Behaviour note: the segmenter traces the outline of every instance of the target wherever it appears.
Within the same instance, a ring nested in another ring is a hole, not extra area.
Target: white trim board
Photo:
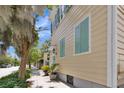
[[[116,22],[117,24],[116,20],[117,22],[116,15],[117,17],[116,10],[116,6],[114,6],[110,5],[112,6],[107,6],[107,86],[110,87],[116,88],[117,86],[117,32],[116,27],[117,29]]]

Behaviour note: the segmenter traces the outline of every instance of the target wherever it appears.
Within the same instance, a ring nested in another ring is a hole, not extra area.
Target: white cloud
[[[36,26],[37,28],[42,27],[46,27],[50,25],[50,22],[49,17],[45,16],[45,17],[40,16],[39,18],[38,16],[38,21],[36,22]]]
[[[38,32],[38,36],[42,38],[43,37],[51,35],[51,32],[48,30],[44,31]]]

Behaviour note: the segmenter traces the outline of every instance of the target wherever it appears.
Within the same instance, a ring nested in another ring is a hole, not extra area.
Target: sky
[[[45,7],[43,16],[38,16],[36,20],[36,27],[35,25],[36,29],[41,28],[45,28],[43,27],[47,28],[47,29],[40,31],[39,29],[38,33],[39,39],[38,47],[40,48],[45,40],[47,40],[51,38],[51,23],[49,19],[50,11],[46,8]],[[7,52],[11,57],[19,59],[18,58],[18,56],[16,55],[14,47],[10,46],[7,50]]]
[[[39,42],[38,47],[41,47],[42,44],[45,40],[50,39],[51,35],[51,23],[49,19],[50,12],[47,8],[45,9],[44,10],[44,15],[43,16],[39,16],[36,20],[37,20],[36,23],[36,28],[44,27],[48,29],[40,31],[38,33],[39,38]]]

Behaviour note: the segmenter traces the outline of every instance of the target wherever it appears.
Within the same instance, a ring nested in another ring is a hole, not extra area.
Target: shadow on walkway
[[[49,77],[50,76],[44,76],[44,74],[42,70],[33,69],[32,71],[32,75],[31,78],[28,79],[27,82],[31,82],[31,84],[30,88],[72,88],[66,84],[62,82],[58,79],[57,81],[51,81]]]
[[[40,76],[40,71],[36,69],[32,69],[32,74],[30,75],[35,76]]]

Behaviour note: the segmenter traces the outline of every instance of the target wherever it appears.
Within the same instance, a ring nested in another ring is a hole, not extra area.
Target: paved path
[[[13,67],[9,68],[0,68],[0,78],[8,75],[12,73],[13,72],[18,70],[18,67]]]
[[[33,72],[33,76],[29,79],[27,80],[29,81],[33,81],[31,87],[32,88],[71,88],[69,86],[64,83],[60,81],[52,81],[54,82],[50,81],[50,80],[49,76],[44,76],[44,74],[40,69],[39,71],[35,71]]]

